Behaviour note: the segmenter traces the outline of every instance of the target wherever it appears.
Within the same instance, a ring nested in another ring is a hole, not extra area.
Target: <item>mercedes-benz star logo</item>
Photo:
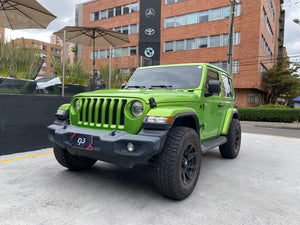
[[[155,34],[155,29],[151,28],[147,28],[146,30],[145,28],[145,34],[149,36],[151,36]]]
[[[155,16],[156,12],[154,8],[149,8],[145,10],[145,14],[147,18],[153,18]]]
[[[150,58],[153,57],[155,52],[153,48],[149,47],[145,49],[145,56]]]

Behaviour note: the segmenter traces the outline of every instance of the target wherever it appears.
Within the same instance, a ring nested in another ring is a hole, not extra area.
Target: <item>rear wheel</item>
[[[200,171],[201,163],[201,151],[199,135],[193,129],[185,127],[175,127],[170,130],[164,147],[161,153],[156,157],[154,165],[154,176],[155,186],[158,191],[169,198],[180,200],[184,199],[190,195],[196,186]]]
[[[70,153],[65,149],[55,144],[54,145],[54,154],[57,161],[63,166],[69,169],[74,171],[78,171],[90,168],[91,167],[95,164],[97,160],[95,160],[83,157],[80,157],[73,155]]]
[[[220,154],[221,154],[223,158],[227,158],[232,159],[237,157],[239,153],[241,142],[241,128],[239,120],[235,119],[232,119],[227,136],[227,143],[223,144],[224,145],[219,146]]]

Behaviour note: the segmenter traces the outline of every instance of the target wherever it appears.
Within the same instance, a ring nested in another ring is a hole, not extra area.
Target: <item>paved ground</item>
[[[193,194],[187,199],[180,202],[172,201],[161,196],[154,191],[151,178],[151,167],[141,166],[130,169],[124,169],[109,164],[98,162],[92,169],[82,172],[71,172],[58,165],[54,158],[53,154],[49,154],[6,162],[4,160],[50,152],[50,149],[4,156],[0,156],[0,212],[1,224],[25,225],[34,224],[48,225],[57,224],[83,224],[87,225],[92,224],[148,224],[159,225],[170,224],[174,225],[191,224],[273,224],[300,224],[300,139],[249,134],[244,133],[242,137],[242,148],[239,157],[234,160],[223,160],[216,149],[204,155],[200,179]]]
[[[277,123],[263,122],[241,121],[242,128],[242,132],[248,133],[261,134],[265,134],[277,136],[300,138],[300,123]]]

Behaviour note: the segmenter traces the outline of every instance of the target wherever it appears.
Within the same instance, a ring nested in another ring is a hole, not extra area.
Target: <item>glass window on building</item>
[[[196,39],[187,39],[187,45],[186,49],[188,50],[192,49],[196,49]]]
[[[173,46],[173,41],[169,41],[171,42],[165,42],[165,52],[169,52],[174,51]]]
[[[233,61],[232,68],[232,73],[238,73],[239,71],[239,61],[237,60],[238,61]]]
[[[208,20],[208,11],[201,11],[203,12],[199,12],[199,20],[200,24],[202,22],[207,22]]]
[[[129,30],[128,26],[124,26],[123,28],[122,26],[122,33],[127,34],[128,34]]]
[[[130,4],[122,6],[123,10],[123,14],[127,14],[130,13]]]
[[[208,46],[208,38],[206,37],[200,37],[202,38],[198,38],[198,48],[207,48]]]
[[[224,7],[224,18],[229,18],[230,16],[230,6],[226,6],[228,7]]]
[[[122,28],[121,27],[117,27],[113,29],[115,30],[114,31],[118,32],[122,32]]]
[[[42,67],[47,67],[47,63],[45,61],[42,65]]]
[[[210,47],[219,47],[220,45],[220,35],[216,35],[214,36],[210,36]]]
[[[165,21],[165,28],[170,28],[175,26],[175,17],[170,17],[172,18],[166,18]]]
[[[122,53],[121,48],[116,48],[114,49],[114,53],[113,57],[121,57],[122,55]]]
[[[134,34],[138,33],[138,25],[136,24],[132,24],[134,25],[130,25],[130,30],[129,34]]]
[[[234,32],[234,45],[236,45],[240,44],[240,32],[236,32],[235,34]]]
[[[262,95],[258,93],[250,91],[248,93],[248,103],[250,103],[261,104],[262,102]]]
[[[227,46],[228,44],[228,34],[224,34],[223,37],[223,46]]]
[[[211,21],[216,20],[218,20],[222,18],[222,12],[221,8],[219,8],[211,10],[211,15],[210,19]]]
[[[131,46],[130,49],[130,55],[132,56],[133,55],[137,55],[137,46]]]
[[[110,8],[112,9],[108,9],[108,18],[114,17],[114,8]]]
[[[106,51],[107,50],[101,50],[100,53],[100,59],[107,58]]]
[[[165,0],[165,4],[167,4],[165,5],[175,3],[175,0]]]
[[[102,19],[106,19],[108,17],[107,14],[108,11],[106,10],[102,11],[100,13],[100,18]]]
[[[235,5],[235,17],[241,16],[241,4],[237,4],[239,5]]]
[[[266,67],[262,64],[260,64],[260,75],[261,75],[266,71],[267,71]]]
[[[184,50],[184,40],[179,40],[181,41],[176,41],[176,51],[180,51]]]
[[[121,6],[119,7],[117,7],[115,8],[116,12],[116,16],[120,16],[122,14],[122,10]]]
[[[139,11],[139,5],[137,1],[136,3],[132,3],[131,6],[131,12],[135,12]]]
[[[187,24],[189,25],[190,24],[194,24],[198,22],[198,18],[197,20],[198,14],[196,13],[191,13],[187,15]]]
[[[129,49],[130,48],[126,47],[121,49],[122,51],[121,55],[122,53],[122,57],[130,56],[129,55],[129,51],[128,53]]]
[[[95,12],[94,15],[94,21],[100,20],[99,19],[99,12]]]
[[[181,26],[187,25],[186,24],[186,15],[181,15],[183,16],[177,16],[176,19],[176,27]]]

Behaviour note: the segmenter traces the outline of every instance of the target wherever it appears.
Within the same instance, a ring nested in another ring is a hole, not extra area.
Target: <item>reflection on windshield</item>
[[[171,89],[192,89],[197,88],[200,84],[201,77],[202,73],[202,66],[173,66],[171,67],[167,67],[147,68],[141,69],[136,71],[128,83],[127,88],[137,88],[156,89],[160,88]]]

